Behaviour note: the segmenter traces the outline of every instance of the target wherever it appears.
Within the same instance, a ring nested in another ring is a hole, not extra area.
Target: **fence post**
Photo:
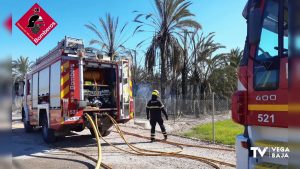
[[[215,124],[214,120],[215,108],[215,99],[214,101],[215,97],[215,93],[213,91],[212,96],[212,131],[213,143],[215,143]]]
[[[193,101],[193,111],[196,118],[198,114],[196,112],[195,99],[191,101]]]
[[[133,115],[134,115],[133,119],[135,120],[136,116],[136,106],[135,108],[136,102],[135,104],[136,100],[134,96],[133,101],[133,105],[134,109],[133,112],[134,110]]]
[[[176,109],[177,99],[173,100],[173,107],[174,105],[173,109],[174,113],[173,111],[174,116],[173,114],[174,121],[172,122],[175,124],[177,113],[178,113]]]
[[[145,98],[144,97],[144,101],[145,105],[144,103],[145,107],[146,107],[148,103],[147,99]],[[147,113],[145,108],[143,108],[143,113],[145,110],[145,116],[147,116]],[[140,116],[142,116],[142,111],[141,114]],[[145,118],[144,116],[143,118]]]
[[[226,112],[228,112],[229,108],[229,100],[227,96],[226,98],[226,107],[227,105],[226,109],[227,107]]]

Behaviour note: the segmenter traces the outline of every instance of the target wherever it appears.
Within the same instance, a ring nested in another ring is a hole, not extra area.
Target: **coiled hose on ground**
[[[181,158],[190,159],[202,162],[207,164],[217,169],[220,167],[215,164],[216,163],[232,167],[236,167],[234,166],[236,165],[225,162],[208,158],[191,155],[185,154],[181,154],[183,147],[180,145],[174,145],[181,149],[180,151],[172,152],[168,152],[151,150],[143,149],[132,145],[125,139],[123,131],[120,128],[118,124],[115,120],[114,118],[107,114],[103,114],[106,115],[110,119],[117,132],[126,144],[132,151],[120,148],[116,146],[104,139],[99,131],[99,129],[97,121],[97,114],[95,117],[95,123],[93,120],[90,115],[86,114],[86,116],[88,120],[92,127],[96,137],[98,148],[98,160],[95,169],[99,169],[100,167],[101,166],[105,168],[104,164],[100,162],[102,161],[101,147],[100,138],[109,145],[119,150],[133,155],[146,156],[163,156]]]

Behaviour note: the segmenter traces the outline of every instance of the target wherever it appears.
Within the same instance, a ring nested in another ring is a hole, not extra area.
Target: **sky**
[[[13,29],[12,36],[2,27],[0,27],[0,56],[10,56],[15,59],[21,56],[28,56],[33,62],[37,58],[43,55],[53,48],[64,36],[68,36],[83,39],[86,47],[91,39],[96,38],[96,35],[85,27],[84,25],[90,22],[99,25],[98,19],[105,16],[108,13],[115,17],[119,16],[120,25],[129,22],[125,33],[129,38],[125,45],[128,48],[134,49],[138,43],[145,39],[145,37],[150,37],[152,33],[139,33],[132,36],[133,29],[138,25],[132,21],[136,15],[135,10],[145,13],[154,12],[154,0],[62,0],[21,0],[0,0],[0,19],[1,23],[11,12],[13,17]],[[230,49],[238,47],[243,49],[246,35],[246,21],[242,16],[242,12],[247,0],[191,0],[192,4],[189,9],[195,15],[194,19],[198,21],[204,28],[200,31],[207,34],[211,32],[216,32],[215,41],[225,45],[227,49],[223,49],[219,52],[229,52]],[[37,2],[58,24],[56,28],[44,39],[37,46],[30,41],[14,24]],[[141,60],[144,56],[142,52],[140,52],[137,60]],[[146,45],[141,49],[145,49],[148,46]]]

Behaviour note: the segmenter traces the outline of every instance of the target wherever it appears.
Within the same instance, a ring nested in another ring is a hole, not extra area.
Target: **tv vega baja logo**
[[[259,153],[260,157],[264,157],[266,155],[271,158],[289,158],[289,153],[290,151],[288,147],[253,147],[249,148],[251,149],[253,153],[253,157],[256,158]]]
[[[40,43],[57,25],[57,24],[40,6],[36,3],[22,16],[18,22],[16,22],[16,26],[36,45]]]

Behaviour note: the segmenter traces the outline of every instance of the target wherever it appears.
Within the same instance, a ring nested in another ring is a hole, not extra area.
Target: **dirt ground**
[[[63,169],[67,168],[90,169],[94,168],[95,163],[83,157],[67,152],[60,150],[60,148],[67,148],[85,153],[95,158],[97,157],[97,148],[95,139],[91,138],[90,135],[89,130],[85,130],[79,133],[75,133],[71,136],[59,138],[56,143],[50,145],[43,142],[41,135],[41,131],[37,130],[28,134],[23,131],[23,126],[21,122],[16,120],[12,124],[13,169],[23,168],[27,169],[43,168],[54,169],[59,168]],[[212,167],[204,163],[188,159],[181,159],[173,157],[152,157],[131,155],[120,151],[110,146],[102,141],[102,150],[103,162],[115,169],[154,169],[158,168],[171,169],[176,169],[187,168],[191,169],[212,168]],[[198,148],[184,147],[183,153],[193,155],[220,160],[230,163],[235,164],[235,153],[226,151],[203,149],[205,148]],[[151,144],[148,140],[132,136],[126,135],[126,139],[132,144],[138,147],[151,150],[168,151],[168,152],[180,150],[179,148],[172,145],[156,142]],[[201,119],[193,119],[190,121],[182,119],[176,122],[168,121],[166,123],[167,128],[171,133],[175,133],[196,124],[206,123],[209,117]],[[126,124],[121,124],[122,130],[146,136],[150,136],[150,131],[142,127],[135,125],[133,121]],[[225,147],[221,145],[209,145],[208,143],[180,137],[171,134],[168,139],[171,141],[199,145],[204,145],[216,147]],[[105,138],[113,144],[124,149],[129,149],[117,133],[113,132]],[[157,138],[162,138],[161,134],[157,132]],[[220,119],[227,118],[225,115],[218,117]],[[231,168],[226,166],[220,166],[220,168]]]
[[[182,117],[178,119],[174,119],[164,120],[164,122],[165,126],[168,131],[168,133],[177,134],[182,133],[180,132],[186,131],[192,128],[197,125],[208,123],[212,123],[212,116],[210,115],[203,115],[198,118],[195,118],[195,116],[188,116]],[[125,125],[132,125],[132,127],[135,127],[143,129],[150,129],[151,127],[146,118],[136,117],[133,122],[134,123],[129,123]],[[232,118],[230,113],[225,113],[227,114],[223,114],[215,115],[214,117],[214,121],[218,121]],[[156,129],[159,131],[159,128]]]

